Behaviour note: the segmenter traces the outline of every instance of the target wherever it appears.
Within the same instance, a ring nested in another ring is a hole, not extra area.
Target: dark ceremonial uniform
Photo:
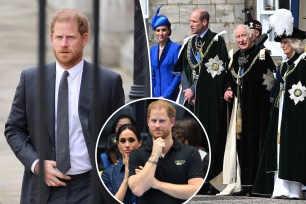
[[[274,172],[278,170],[279,172],[278,177],[285,180],[299,182],[306,186],[306,153],[305,149],[306,145],[306,87],[306,60],[304,56],[295,67],[294,62],[298,59],[300,55],[296,53],[291,59],[283,63],[277,71],[277,82],[275,86],[276,89],[275,94],[274,105],[271,111],[271,117],[264,149],[260,162],[260,167],[257,174],[253,192],[259,194],[271,196],[274,188]],[[278,131],[279,109],[281,94],[282,89],[284,94],[282,115],[280,131]],[[280,143],[279,160],[279,167],[277,170],[277,143]]]
[[[234,93],[238,100],[237,117],[237,123],[242,125],[240,131],[237,124],[237,151],[241,170],[241,186],[252,186],[254,182],[261,152],[270,117],[269,114],[271,105],[270,98],[270,93],[273,83],[273,71],[276,69],[272,59],[268,53],[264,50],[261,52],[255,45],[243,53],[239,50],[233,55],[233,63],[229,70],[230,75],[229,80],[230,85]],[[240,118],[242,123],[238,122]]]
[[[223,99],[224,92],[226,88],[225,85],[226,73],[228,61],[227,49],[224,39],[220,36],[208,29],[205,35],[197,42],[197,36],[192,37],[185,45],[179,58],[177,63],[174,68],[175,72],[182,72],[182,84],[183,90],[187,88],[191,88],[195,94],[195,103],[194,107],[185,102],[185,106],[192,110],[205,128],[209,138],[211,147],[211,164],[208,179],[209,180],[218,175],[222,170],[222,163],[226,137],[226,125],[225,106],[225,102]],[[217,40],[213,40],[215,36]]]

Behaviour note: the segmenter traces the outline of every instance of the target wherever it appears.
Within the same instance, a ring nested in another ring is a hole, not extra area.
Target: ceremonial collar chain
[[[195,41],[195,45],[196,51],[200,51],[204,45],[205,43],[206,42],[202,43],[202,40],[201,42],[200,37],[197,37]]]
[[[294,71],[296,67],[294,63],[290,65],[289,63],[288,65],[288,60],[287,62],[283,62],[280,67],[280,72],[281,74],[285,63],[286,65],[287,63],[287,68],[285,74],[284,72],[284,76],[283,76],[280,74],[281,77],[284,82],[284,84],[282,83],[280,83],[280,87],[278,96],[276,97],[274,105],[275,107],[279,107],[279,101],[281,93],[285,90],[285,85],[286,81],[285,81],[288,76],[289,75]]]
[[[245,54],[243,53],[240,54],[242,55],[238,57],[238,61],[239,67],[244,67],[244,66],[248,61],[248,59],[249,55],[245,56]]]
[[[233,66],[230,67],[231,74],[236,78],[239,79],[243,78],[251,69],[255,63],[259,56],[259,54],[257,54],[255,58],[254,58],[252,62],[245,72],[241,75],[239,73],[240,68],[239,66],[238,73],[238,74],[236,73]],[[243,65],[246,63],[247,63],[248,60],[245,59],[246,61]],[[239,59],[238,60],[239,62]]]
[[[280,73],[281,73],[283,69],[283,65],[286,63],[287,65],[287,67],[286,72],[285,72],[283,77],[282,78],[284,82],[285,82],[285,81],[288,76],[289,75],[294,71],[296,67],[295,64],[289,65],[286,61],[285,63],[282,63],[280,67]]]
[[[192,61],[190,57],[190,50],[192,50],[192,39],[194,38],[190,38],[188,41],[187,46],[187,56],[188,62],[191,68],[194,69],[198,67],[199,67],[200,70],[201,66],[199,65],[201,65],[203,60],[207,54],[211,47],[214,41],[214,40],[211,41],[207,48],[205,52],[203,54],[203,48],[205,44],[205,41],[203,44],[201,41],[201,46],[199,50],[198,50],[200,57],[200,59],[195,65]],[[195,57],[195,53],[193,53],[194,55]],[[197,46],[196,49],[198,49]]]

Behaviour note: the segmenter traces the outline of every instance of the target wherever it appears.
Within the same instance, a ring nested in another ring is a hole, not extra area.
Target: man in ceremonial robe
[[[209,174],[207,179],[208,181],[218,175],[222,169],[222,163],[225,141],[226,129],[225,102],[223,99],[223,94],[226,88],[226,82],[228,59],[227,50],[225,42],[221,34],[214,33],[208,28],[209,22],[209,13],[203,9],[196,9],[191,13],[190,22],[191,33],[195,35],[190,37],[184,46],[180,54],[178,61],[174,68],[174,72],[182,73],[181,78],[182,91],[181,95],[183,100],[179,101],[194,112],[206,130],[210,141],[211,153],[211,164]]]
[[[224,184],[232,184],[233,188],[224,190],[223,194],[246,195],[250,195],[257,171],[259,160],[269,121],[269,114],[271,105],[270,98],[270,92],[274,82],[273,73],[275,69],[274,63],[267,50],[254,45],[252,38],[252,33],[249,27],[241,24],[236,27],[234,31],[234,39],[239,49],[232,57],[229,69],[229,87],[224,95],[224,99],[228,101],[234,99],[234,103],[231,118],[231,122],[227,138],[226,149],[224,155],[223,180]],[[229,173],[229,166],[236,168],[236,157],[238,153],[237,169],[236,173]],[[236,156],[230,157],[230,152],[234,151]],[[236,180],[236,186],[233,185]]]

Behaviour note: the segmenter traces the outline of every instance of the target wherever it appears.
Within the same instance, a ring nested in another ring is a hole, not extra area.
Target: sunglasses
[[[125,139],[126,138],[123,138],[119,139],[119,142],[123,144],[124,144],[128,141],[130,143],[132,143],[136,141],[136,139],[135,138],[131,138]]]

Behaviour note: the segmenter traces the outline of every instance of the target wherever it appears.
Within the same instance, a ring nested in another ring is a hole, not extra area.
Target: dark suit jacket
[[[42,139],[46,141],[45,155],[47,160],[55,160],[55,83],[56,73],[55,62],[46,66],[46,77],[45,81],[46,91],[45,119],[41,122],[43,131],[43,135],[36,135],[38,110],[37,108],[38,82],[39,72],[37,68],[28,69],[22,72],[19,84],[17,88],[8,120],[5,126],[5,136],[11,148],[17,157],[25,167],[22,188],[21,199],[20,203],[37,203],[38,193],[38,184],[39,176],[31,173],[31,166],[35,160],[39,158],[38,152],[39,146],[39,141]],[[121,76],[111,71],[99,68],[97,77],[98,81],[97,89],[95,96],[97,106],[95,112],[92,111],[93,95],[93,82],[92,77],[93,65],[85,61],[83,71],[79,99],[79,106],[78,108],[80,121],[94,172],[95,172],[95,147],[97,138],[100,130],[105,122],[111,114],[124,104],[124,95]],[[42,189],[43,194],[39,203],[46,203],[50,193],[50,188],[45,184]],[[98,181],[93,183],[103,189],[97,172],[95,176],[91,176],[91,180]],[[95,121],[92,121],[92,114],[95,114]]]

